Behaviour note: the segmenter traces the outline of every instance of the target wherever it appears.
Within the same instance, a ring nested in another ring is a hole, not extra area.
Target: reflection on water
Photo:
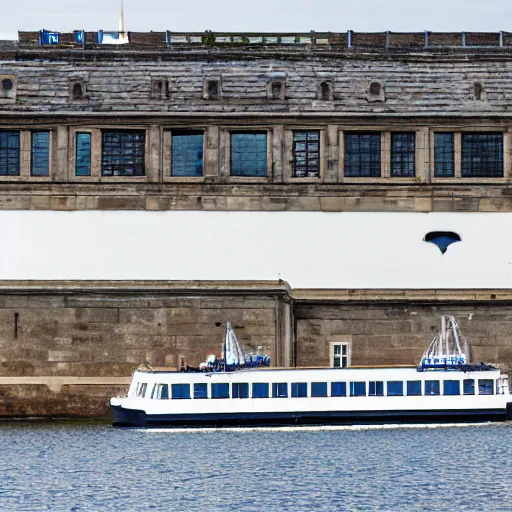
[[[2,424],[0,428],[1,452],[0,511],[129,511],[152,510],[187,512],[234,511],[401,511],[512,511],[512,424],[489,425],[352,427],[212,430],[115,429],[107,425]]]

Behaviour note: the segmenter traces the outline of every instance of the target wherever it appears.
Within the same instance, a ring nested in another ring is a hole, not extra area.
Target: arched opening
[[[447,251],[449,246],[455,243],[462,241],[461,237],[456,233],[452,232],[438,231],[430,232],[425,236],[424,241],[436,245],[444,255]]]
[[[474,97],[476,101],[481,101],[482,99],[483,86],[479,83],[475,83],[474,86]]]
[[[80,100],[84,98],[84,91],[83,84],[79,82],[75,82],[72,86],[72,91],[71,95],[73,100]]]
[[[320,85],[320,99],[323,101],[329,101],[331,98],[331,88],[328,82],[322,82]]]
[[[373,96],[380,96],[381,92],[381,84],[378,82],[372,82],[370,85],[370,94]]]

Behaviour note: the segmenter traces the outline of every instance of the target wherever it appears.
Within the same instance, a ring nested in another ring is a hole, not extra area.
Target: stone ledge
[[[46,385],[50,391],[56,394],[60,393],[63,386],[70,385],[88,386],[93,385],[129,385],[131,381],[131,377],[67,377],[42,376],[38,377],[0,377],[0,386],[17,385],[29,386],[32,385]]]

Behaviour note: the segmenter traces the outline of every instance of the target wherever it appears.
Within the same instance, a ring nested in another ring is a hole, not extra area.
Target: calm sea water
[[[130,511],[153,510],[188,512],[235,511],[463,511],[512,511],[512,424],[418,428],[387,428],[301,429],[202,431],[124,430],[101,425],[3,424],[0,428],[0,511]]]

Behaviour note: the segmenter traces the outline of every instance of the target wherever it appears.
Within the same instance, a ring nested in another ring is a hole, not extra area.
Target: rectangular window
[[[232,398],[241,399],[248,399],[249,397],[249,387],[248,383],[233,383],[232,386]]]
[[[347,368],[350,366],[349,355],[349,343],[332,343],[331,346],[332,361],[331,362],[332,367],[337,368]]]
[[[252,398],[269,398],[269,384],[267,383],[253,383],[252,386]]]
[[[15,131],[0,131],[0,176],[20,176],[20,133]]]
[[[286,383],[273,383],[272,386],[272,397],[275,398],[287,398],[288,396],[288,384]]]
[[[207,385],[206,383],[195,383],[194,386],[194,399],[206,399],[208,398]]]
[[[188,384],[172,384],[171,387],[172,395],[172,399],[190,399],[190,385]]]
[[[190,177],[203,175],[203,132],[172,132],[172,153],[171,176],[185,176]]]
[[[480,379],[478,380],[479,390],[479,395],[493,395],[494,393],[494,381],[491,379]]]
[[[50,146],[50,131],[37,131],[32,133],[31,148],[31,176],[49,176]]]
[[[311,385],[311,397],[327,397],[327,383],[325,382],[312,382]]]
[[[308,396],[307,383],[292,383],[291,386],[291,396],[294,397],[299,398],[297,397],[303,398]]]
[[[350,396],[353,397],[366,396],[366,383],[364,382],[350,382]]]
[[[460,381],[456,380],[446,380],[444,381],[443,382],[443,394],[449,396],[460,395]]]
[[[403,396],[403,382],[401,381],[391,381],[387,382],[387,396]]]
[[[421,396],[422,392],[422,390],[421,381],[408,381],[407,384],[407,395],[410,396]]]
[[[473,379],[465,379],[463,382],[463,391],[464,395],[474,395],[475,393],[475,380]]]
[[[102,131],[102,176],[145,176],[145,131],[109,131]]]
[[[256,177],[263,177],[267,175],[267,133],[231,133],[231,176]]]
[[[76,149],[75,172],[75,176],[90,176],[91,172],[91,133],[76,133]]]
[[[331,397],[346,397],[347,391],[345,382],[332,382],[331,385]]]
[[[454,152],[454,133],[434,133],[434,157],[435,177],[452,177],[455,175]]]
[[[369,396],[383,396],[384,394],[384,383],[380,381],[376,381],[378,382],[369,382]]]
[[[440,395],[440,382],[438,381],[429,380],[425,381],[425,395]]]
[[[147,388],[147,383],[141,383],[139,387],[137,393],[137,397],[145,397],[146,392]]]
[[[415,133],[411,132],[407,132],[405,133],[391,133],[391,177],[415,177]]]
[[[227,383],[213,383],[215,384],[211,384],[211,393],[212,399],[229,399],[229,384]]]
[[[155,384],[153,390],[151,398],[154,399],[169,399],[169,388],[167,384]]]
[[[320,170],[320,131],[302,131],[293,133],[293,177],[318,177]]]
[[[381,133],[345,133],[345,143],[344,174],[347,177],[381,177]]]
[[[503,139],[503,134],[499,133],[462,133],[462,177],[504,177],[504,172]]]

